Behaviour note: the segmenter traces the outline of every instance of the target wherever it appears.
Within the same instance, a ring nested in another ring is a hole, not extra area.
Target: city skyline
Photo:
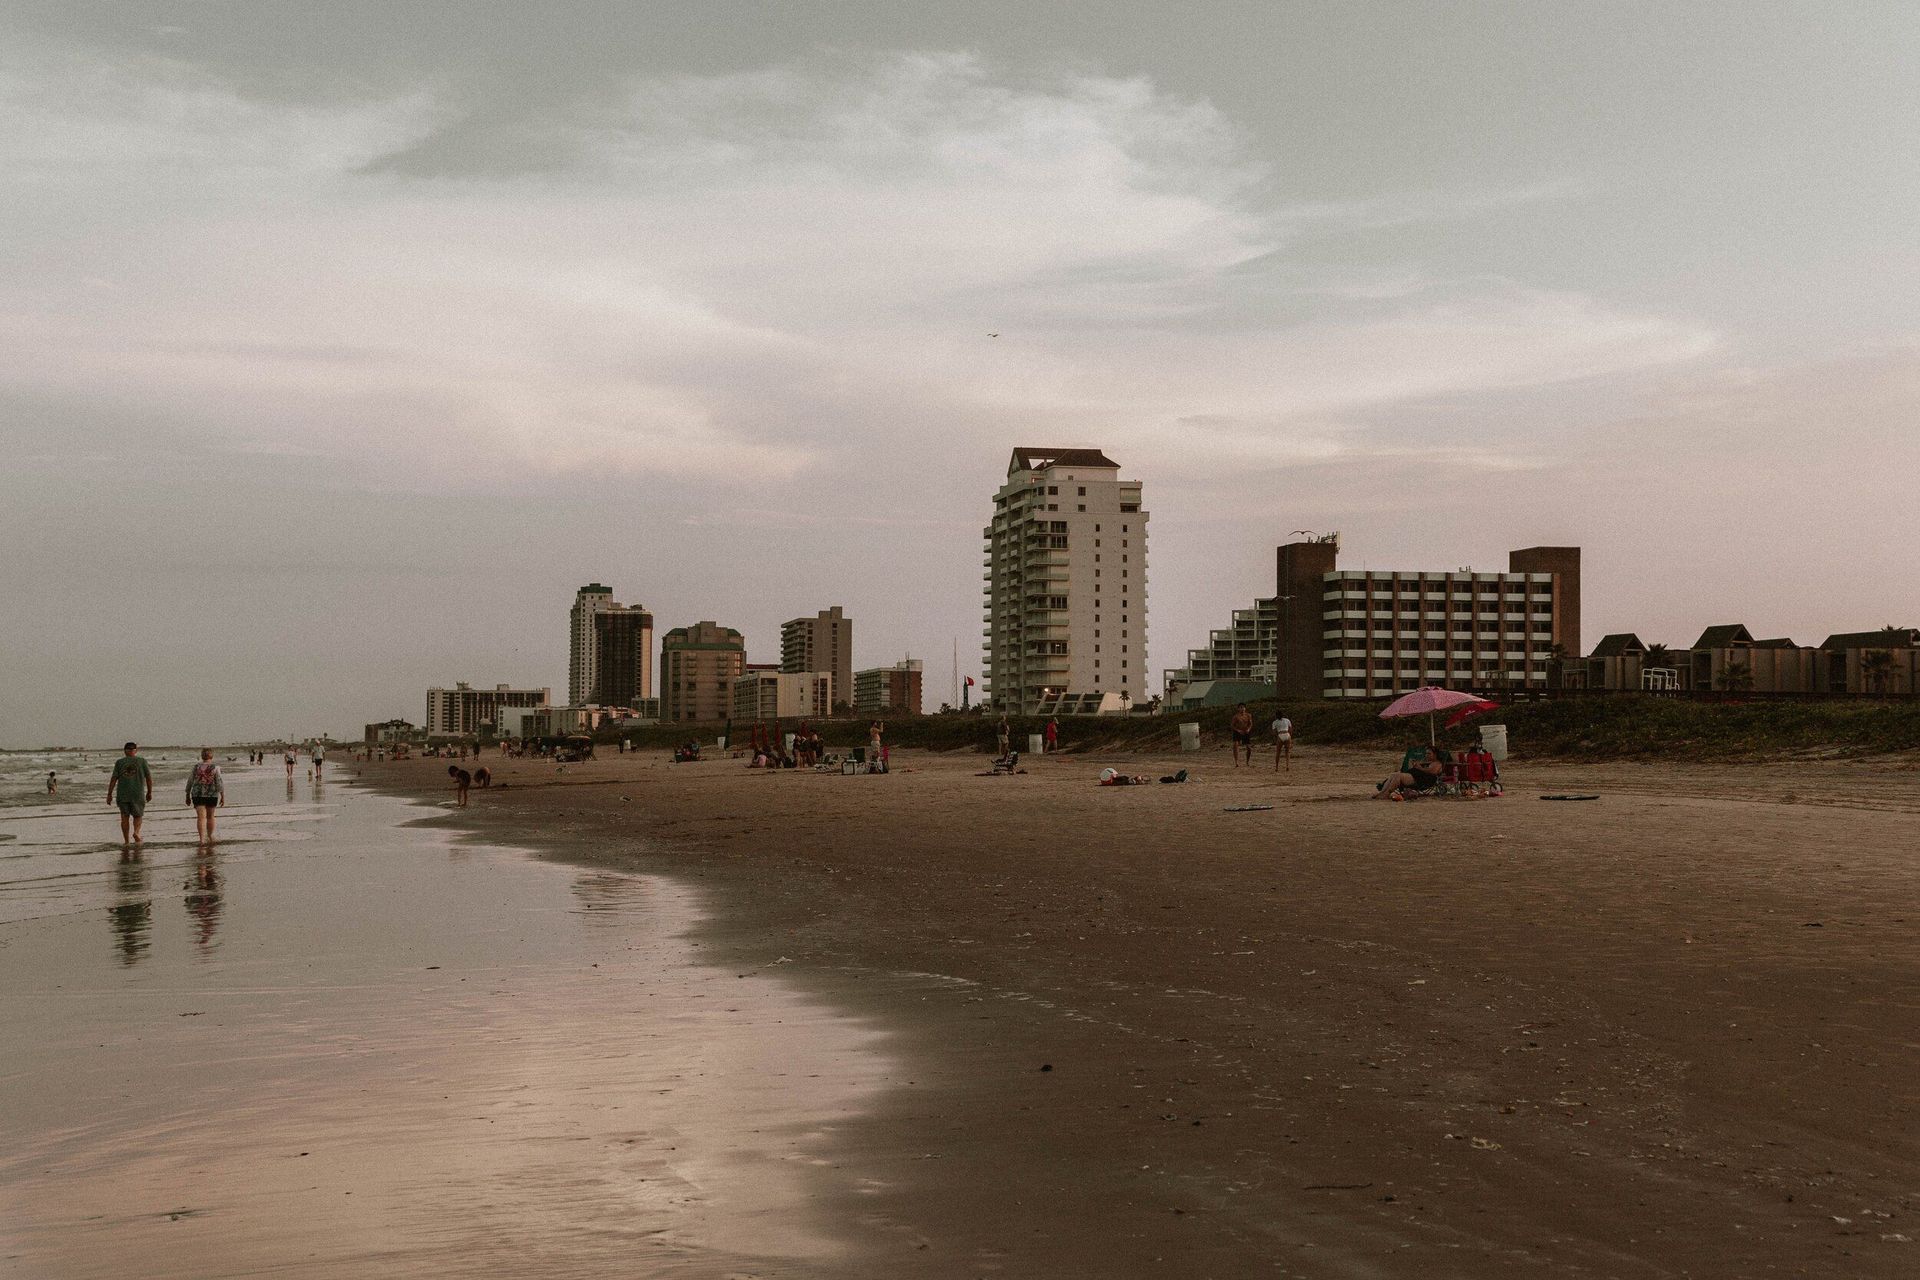
[[[96,9],[29,0],[0,18],[0,94],[18,125],[0,143],[0,232],[15,249],[0,266],[0,540],[0,746],[339,733],[413,709],[420,688],[459,680],[567,687],[554,621],[579,583],[606,580],[669,628],[711,618],[744,631],[754,661],[776,660],[779,623],[837,602],[861,622],[859,666],[921,654],[939,691],[954,637],[977,678],[979,503],[1012,446],[1105,447],[1153,496],[1152,682],[1271,580],[1270,550],[1295,528],[1342,531],[1344,566],[1496,567],[1509,546],[1581,545],[1586,631],[1685,645],[1706,621],[1748,619],[1797,637],[1917,620],[1920,566],[1863,530],[1899,526],[1920,452],[1920,265],[1906,231],[1920,176],[1895,163],[1920,121],[1907,70],[1920,55],[1920,10],[1862,5],[1831,21],[1790,6],[1496,5],[1191,6],[1173,31],[1147,7],[991,5],[944,13],[856,0],[820,15],[742,5],[642,14],[574,0],[472,22],[459,4],[204,7],[163,0]]]

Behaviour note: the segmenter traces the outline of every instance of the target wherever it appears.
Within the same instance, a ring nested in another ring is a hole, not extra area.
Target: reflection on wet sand
[[[115,880],[116,900],[107,909],[110,930],[117,944],[119,965],[130,968],[144,957],[149,948],[153,913],[149,871],[138,848],[126,848],[120,853]]]
[[[0,1093],[0,1256],[23,1274],[62,1276],[752,1274],[834,1274],[847,1261],[838,1235],[808,1212],[821,1198],[825,1136],[868,1104],[888,1068],[870,1031],[768,979],[705,966],[686,935],[700,916],[692,891],[671,881],[560,865],[402,825],[432,810],[336,787],[335,808],[306,841],[168,853],[177,846],[61,856],[112,861],[114,955],[102,956],[92,913],[0,926],[0,1020],[11,1029],[8,1088]],[[183,914],[153,912],[152,873],[182,887]],[[261,778],[254,799],[279,796],[276,780]]]
[[[217,853],[212,848],[204,848],[193,862],[190,876],[185,885],[184,905],[195,926],[195,944],[203,953],[212,949],[219,923],[223,902],[221,877]]]

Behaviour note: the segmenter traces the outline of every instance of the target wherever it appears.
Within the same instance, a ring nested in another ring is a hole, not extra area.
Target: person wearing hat
[[[152,777],[149,763],[137,754],[137,743],[127,742],[123,749],[123,757],[116,761],[110,776],[108,803],[116,805],[119,809],[123,843],[140,843],[144,807],[152,800]]]

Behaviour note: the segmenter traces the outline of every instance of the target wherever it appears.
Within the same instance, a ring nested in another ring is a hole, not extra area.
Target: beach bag
[[[219,795],[219,787],[217,766],[209,762],[195,765],[190,776],[188,791],[190,800],[217,800]]]

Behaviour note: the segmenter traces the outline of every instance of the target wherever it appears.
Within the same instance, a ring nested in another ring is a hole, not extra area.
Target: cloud
[[[778,484],[831,474],[902,440],[903,422],[939,432],[937,452],[1000,451],[1009,431],[1098,435],[1147,464],[1196,451],[1215,461],[1280,460],[1349,447],[1329,422],[1407,400],[1548,384],[1693,358],[1713,342],[1697,327],[1505,281],[1336,284],[1304,315],[1265,270],[1304,229],[1456,216],[1501,202],[1491,194],[1295,209],[1216,109],[1137,79],[1074,73],[1019,80],[965,53],[822,57],[746,74],[638,79],[613,101],[579,102],[526,119],[478,122],[424,95],[324,106],[253,101],[169,63],[17,62],[4,71],[5,104],[25,123],[0,144],[5,183],[39,209],[18,229],[32,248],[0,268],[2,377],[19,391],[152,415],[258,452],[295,448],[350,461],[368,485],[510,490],[565,477],[660,477],[692,485]],[[461,132],[466,166],[454,173],[436,165],[442,139]],[[1198,417],[1243,427],[1170,436],[1172,424]]]

